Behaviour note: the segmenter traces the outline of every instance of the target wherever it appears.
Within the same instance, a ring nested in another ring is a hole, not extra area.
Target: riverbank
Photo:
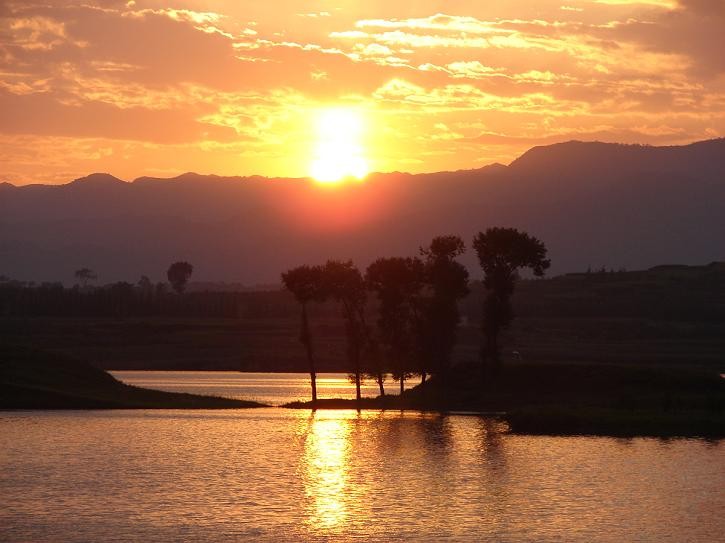
[[[460,366],[445,379],[435,378],[404,392],[402,396],[391,396],[363,399],[359,404],[354,400],[331,399],[318,401],[316,409],[391,409],[444,412],[500,413],[512,432],[524,434],[557,435],[658,436],[684,436],[718,438],[725,437],[725,381],[715,372],[677,368],[658,368],[650,366],[636,366],[549,364],[528,364],[510,365],[498,376],[484,375],[476,365]],[[283,407],[313,409],[312,402],[294,402]]]
[[[106,372],[81,361],[56,353],[0,344],[0,409],[229,409],[266,407],[259,403],[218,397],[157,391],[124,384]]]
[[[659,436],[725,437],[725,381],[717,372],[703,368],[655,367],[650,365],[556,364],[538,362],[511,364],[498,376],[483,375],[477,365],[458,365],[446,379],[434,378],[404,392],[402,396],[368,397],[360,401],[330,398],[318,400],[315,409],[382,410],[481,415],[506,421],[511,432],[522,434],[558,435]],[[258,403],[211,396],[153,390],[124,384],[102,370],[58,353],[0,345],[0,409],[226,409],[264,406]],[[313,409],[311,402],[297,401],[282,406],[287,408]],[[198,388],[185,391],[206,393],[216,389]],[[307,392],[303,383],[295,398]],[[249,397],[260,397],[257,391],[249,393]],[[227,395],[216,388],[218,395]]]

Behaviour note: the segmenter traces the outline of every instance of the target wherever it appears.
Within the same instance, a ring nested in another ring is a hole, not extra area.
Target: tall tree
[[[365,337],[364,311],[366,298],[365,283],[361,273],[351,261],[341,261],[329,260],[324,267],[324,282],[327,293],[341,304],[345,326],[347,345],[347,354],[351,376],[354,380],[356,388],[356,398],[358,402],[361,400],[362,358],[363,345]]]
[[[417,258],[392,257],[376,259],[367,269],[365,277],[368,287],[377,294],[379,302],[378,334],[383,348],[383,359],[386,368],[390,369],[394,379],[399,381],[401,394],[404,390],[405,379],[412,375],[412,355],[415,303],[423,284],[423,262]]]
[[[179,294],[183,293],[190,278],[193,272],[193,266],[187,262],[183,261],[172,263],[167,271],[167,277],[172,286],[173,289]]]
[[[495,372],[500,371],[501,365],[499,338],[500,331],[509,326],[513,318],[511,300],[520,269],[530,269],[536,277],[543,276],[550,263],[544,243],[526,233],[513,228],[494,227],[479,233],[474,238],[473,245],[484,273],[484,282],[487,292],[483,307],[483,328],[485,343],[481,352],[482,362],[484,366],[490,361]]]
[[[444,378],[450,370],[452,352],[456,341],[456,333],[460,318],[458,301],[469,293],[468,282],[469,272],[456,258],[465,253],[465,244],[459,236],[450,235],[435,237],[428,247],[419,249],[424,260],[424,277],[429,289],[428,296],[421,301],[419,328],[420,371],[423,383],[427,373],[435,373]]]
[[[299,266],[282,274],[282,280],[285,288],[291,292],[301,306],[300,340],[306,351],[310,376],[313,408],[317,401],[316,378],[316,367],[307,309],[310,301],[323,301],[325,294],[323,279],[323,269],[319,266]]]

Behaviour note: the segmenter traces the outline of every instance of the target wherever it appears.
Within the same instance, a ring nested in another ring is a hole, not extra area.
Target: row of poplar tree
[[[360,385],[365,377],[377,381],[381,396],[385,395],[384,382],[388,374],[398,381],[402,393],[407,379],[419,374],[422,384],[430,374],[445,378],[451,368],[451,356],[460,319],[458,301],[468,294],[469,271],[456,259],[466,251],[465,242],[457,235],[435,237],[428,247],[420,247],[419,256],[379,258],[369,265],[364,274],[350,261],[329,260],[325,265],[295,267],[282,274],[283,283],[301,305],[301,325],[300,340],[305,349],[311,379],[312,401],[317,401],[315,352],[308,314],[308,304],[332,299],[339,303],[344,319],[349,373],[356,386],[356,398],[361,399]],[[545,245],[536,238],[512,228],[493,227],[479,233],[473,238],[473,246],[484,273],[484,285],[487,291],[483,306],[483,345],[481,351],[481,362],[496,373],[500,367],[499,332],[509,325],[513,316],[511,301],[519,270],[530,269],[535,276],[542,276],[550,264]],[[376,323],[366,322],[366,305],[371,293],[378,298]]]

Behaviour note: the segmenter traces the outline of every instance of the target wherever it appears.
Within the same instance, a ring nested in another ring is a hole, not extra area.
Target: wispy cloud
[[[405,2],[376,2],[321,9],[319,2],[207,2],[187,0],[170,9],[152,1],[57,2],[9,1],[0,6],[0,168],[13,180],[57,179],[44,168],[66,175],[100,169],[134,177],[150,164],[157,169],[304,175],[314,111],[327,105],[351,104],[364,110],[375,130],[367,145],[374,169],[451,169],[510,159],[532,144],[574,137],[657,143],[674,143],[725,134],[725,58],[719,46],[725,19],[720,0],[585,0],[532,2],[470,3],[452,13],[440,13],[440,2],[416,1],[414,18]]]

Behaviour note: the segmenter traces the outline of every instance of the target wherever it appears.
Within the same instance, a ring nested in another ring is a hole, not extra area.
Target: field
[[[504,338],[504,359],[529,363],[620,364],[704,367],[725,373],[725,267],[721,264],[697,267],[669,266],[641,272],[593,273],[575,274],[548,279],[522,281],[513,300],[517,317]],[[83,297],[66,289],[68,301],[58,300],[55,292],[44,305],[36,289],[32,303],[12,303],[13,297],[0,287],[0,341],[59,351],[88,361],[103,369],[192,369],[258,371],[305,371],[305,363],[298,337],[298,308],[290,296],[280,292],[230,293],[191,293],[180,298],[167,298],[149,307],[125,301],[126,312],[115,315],[103,305],[88,308],[77,301]],[[345,345],[343,324],[333,303],[312,307],[311,322],[320,371],[345,371]],[[462,320],[453,359],[460,364],[477,360],[482,338],[478,321],[483,287],[474,282],[471,294],[461,303]],[[374,300],[369,304],[368,323],[376,323]],[[116,308],[119,302],[111,298],[103,303]]]
[[[182,369],[261,371],[305,371],[305,363],[302,349],[298,341],[297,318],[261,319],[191,319],[158,318],[90,319],[33,318],[29,319],[5,319],[0,322],[0,341],[59,351],[91,362],[98,367],[106,369]],[[517,321],[505,337],[505,359],[531,362],[606,363],[681,365],[710,367],[725,371],[725,325],[636,319],[550,319],[522,318]],[[344,336],[341,322],[335,319],[316,321],[313,330],[321,371],[344,371]],[[481,340],[478,326],[460,326],[454,360],[458,362],[477,360]]]

